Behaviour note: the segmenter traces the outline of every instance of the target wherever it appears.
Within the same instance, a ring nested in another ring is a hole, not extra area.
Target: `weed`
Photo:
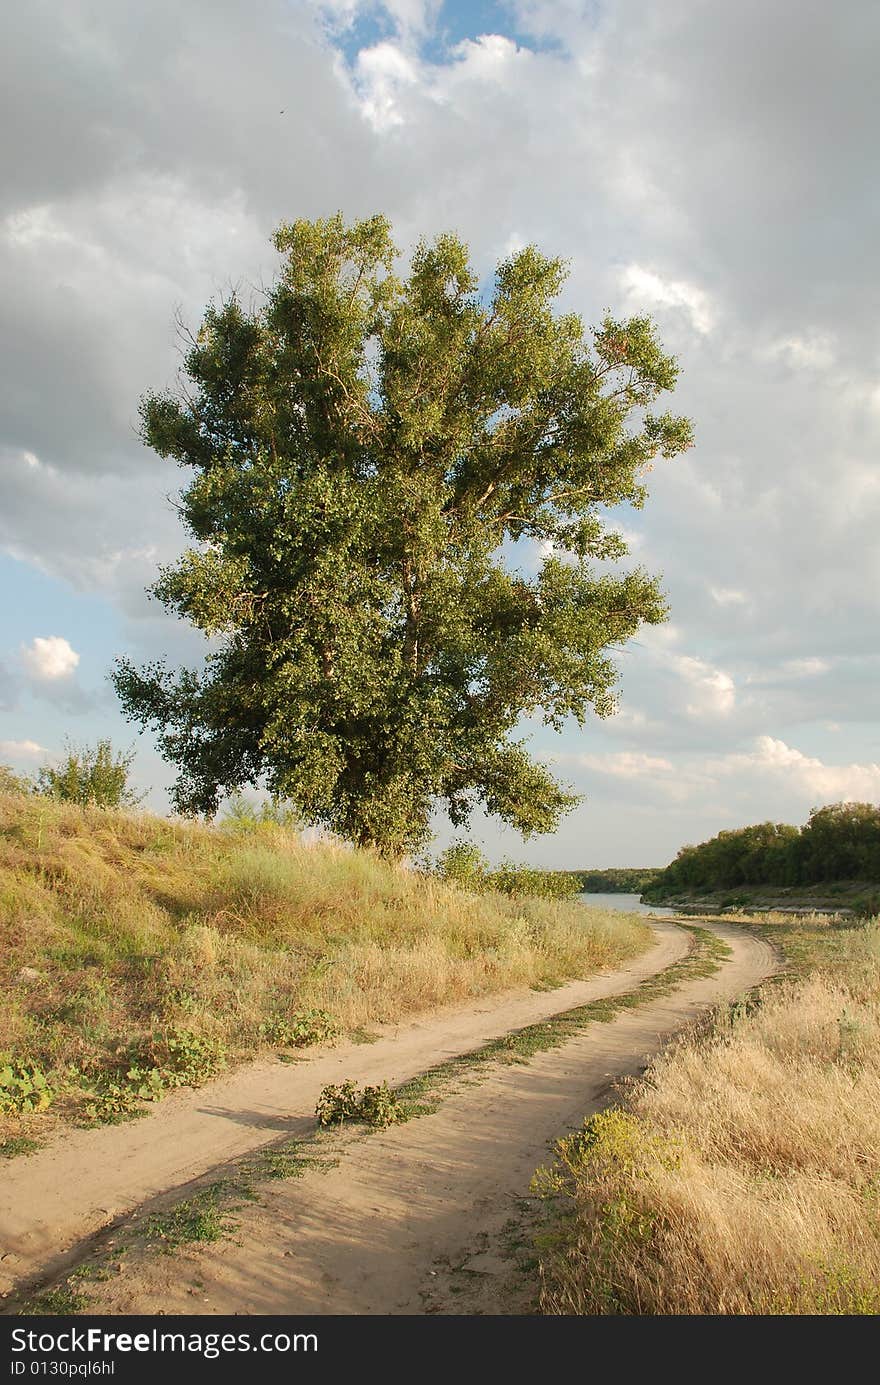
[[[327,1041],[337,1037],[339,1033],[339,1026],[332,1016],[325,1010],[315,1009],[287,1017],[273,1016],[259,1025],[259,1032],[265,1042],[291,1048],[304,1047]]]
[[[10,1159],[31,1154],[41,1147],[40,1142],[25,1136],[9,1136],[0,1142],[0,1158]]]
[[[361,1122],[380,1129],[399,1122],[404,1114],[399,1101],[386,1082],[376,1086],[365,1086],[361,1091],[351,1079],[340,1084],[327,1086],[321,1092],[316,1108],[316,1115],[320,1126],[339,1125],[348,1122]]]
[[[80,1313],[88,1306],[88,1299],[81,1293],[76,1291],[67,1280],[66,1283],[38,1294],[19,1309],[20,1315],[52,1316],[56,1315],[65,1316]]]
[[[150,1241],[157,1243],[162,1251],[169,1253],[186,1244],[217,1242],[229,1233],[234,1224],[229,1214],[233,1209],[229,1204],[232,1190],[226,1182],[221,1181],[203,1190],[193,1198],[178,1204],[167,1212],[154,1214],[141,1225],[140,1234]],[[233,1190],[240,1195],[243,1189],[237,1187]]]
[[[38,1066],[29,1062],[10,1059],[4,1062],[0,1059],[0,1114],[21,1114],[43,1111],[52,1103],[53,1093],[44,1074]]]
[[[222,1043],[182,1030],[173,1029],[129,1047],[122,1070],[111,1076],[103,1076],[94,1084],[86,1088],[87,1098],[83,1109],[86,1120],[91,1123],[115,1123],[143,1114],[141,1103],[159,1100],[167,1090],[182,1086],[197,1086],[210,1079],[225,1065],[225,1052]]]

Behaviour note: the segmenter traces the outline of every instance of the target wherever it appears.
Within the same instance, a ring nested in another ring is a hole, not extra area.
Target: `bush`
[[[26,777],[15,774],[11,767],[0,763],[0,793],[25,794],[31,792],[33,786]]]
[[[92,805],[104,808],[135,807],[140,803],[145,795],[136,795],[128,786],[129,771],[134,758],[134,752],[114,752],[110,739],[101,739],[94,748],[87,746],[77,748],[68,743],[66,758],[57,768],[45,767],[39,771],[36,787],[39,793],[84,807]]]
[[[256,805],[239,793],[231,797],[224,811],[221,822],[224,827],[246,833],[275,827],[290,830],[299,830],[303,825],[302,818],[295,808],[275,797]]]
[[[181,1086],[198,1086],[215,1076],[226,1064],[224,1044],[216,1040],[196,1035],[186,1030],[172,1029],[156,1035],[130,1048],[119,1070],[114,1074],[102,1077],[91,1089],[84,1109],[88,1121],[113,1122],[137,1113],[141,1108],[141,1103],[159,1100],[166,1091]]]
[[[315,1009],[288,1017],[280,1016],[273,1016],[259,1025],[259,1032],[265,1042],[290,1047],[305,1047],[337,1037],[339,1033],[339,1025],[327,1011],[320,1009]]]
[[[383,1128],[400,1121],[403,1117],[403,1108],[385,1081],[380,1086],[367,1086],[360,1092],[353,1080],[347,1080],[341,1084],[327,1086],[322,1090],[316,1108],[316,1114],[319,1124],[323,1126],[337,1125],[352,1121],[362,1122],[375,1127]]]
[[[580,878],[574,873],[547,871],[506,862],[493,872],[477,847],[466,841],[458,841],[446,849],[437,859],[434,872],[446,881],[473,892],[493,891],[515,897],[538,897],[550,899],[573,899],[581,890]]]
[[[480,890],[484,888],[489,869],[488,863],[474,844],[461,840],[452,844],[441,853],[436,862],[435,873],[448,882],[470,890]]]
[[[546,871],[505,862],[497,871],[490,873],[487,879],[487,887],[514,897],[530,896],[551,899],[567,899],[576,897],[581,891],[579,878],[566,872]]]

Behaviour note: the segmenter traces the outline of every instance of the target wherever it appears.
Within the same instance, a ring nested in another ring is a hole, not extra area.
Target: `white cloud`
[[[748,594],[740,589],[710,586],[709,590],[712,598],[719,606],[742,606],[749,603]]]
[[[686,685],[686,711],[689,716],[697,718],[708,716],[726,716],[733,711],[736,701],[736,687],[731,675],[694,656],[677,655],[672,658],[672,665]]]
[[[642,307],[665,306],[684,309],[696,331],[702,335],[708,334],[714,325],[716,314],[708,295],[697,286],[682,280],[664,278],[659,274],[634,263],[627,266],[620,274],[621,286],[629,298]]]
[[[21,660],[26,670],[32,678],[39,682],[56,682],[70,678],[79,664],[80,656],[65,638],[58,636],[36,637],[29,646],[22,646],[20,653]]]
[[[842,800],[880,801],[880,764],[874,763],[838,765],[827,764],[818,758],[808,756],[780,739],[765,735],[758,737],[751,752],[730,754],[711,763],[711,768],[719,774],[767,777],[783,781],[794,791],[819,802]]]
[[[21,740],[0,740],[0,755],[16,759],[34,759],[48,754],[48,750],[35,741],[28,739]]]
[[[825,333],[808,331],[800,335],[795,334],[776,340],[759,354],[765,359],[779,360],[793,369],[826,370],[833,366],[836,354],[834,344],[830,336]]]
[[[417,85],[420,80],[418,66],[401,47],[389,40],[360,51],[357,58],[355,79],[362,113],[374,130],[382,132],[404,124],[405,120],[401,99],[407,88]]]
[[[649,777],[675,773],[675,767],[669,759],[638,752],[610,752],[597,754],[583,754],[567,758],[570,762],[617,778],[630,779]]]
[[[782,667],[785,674],[798,678],[807,678],[819,676],[830,671],[831,665],[828,660],[816,657],[806,657],[784,661]]]

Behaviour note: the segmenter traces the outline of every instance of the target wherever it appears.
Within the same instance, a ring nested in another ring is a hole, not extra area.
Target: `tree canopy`
[[[649,893],[655,898],[693,889],[720,889],[742,885],[771,885],[794,886],[848,880],[880,883],[880,806],[855,802],[841,802],[813,809],[804,827],[769,822],[723,832],[701,844],[682,847],[675,859],[650,882]]]
[[[276,283],[253,305],[236,294],[209,308],[185,358],[182,391],[145,396],[141,407],[145,442],[190,470],[178,509],[195,544],[151,588],[161,601],[213,639],[203,670],[170,671],[162,661],[138,670],[126,658],[116,662],[114,683],[129,718],[157,728],[160,751],[178,767],[175,806],[187,813],[213,813],[223,795],[260,781],[309,820],[393,854],[420,846],[438,801],[460,825],[478,803],[524,834],[549,831],[574,800],[515,735],[519,718],[539,713],[550,727],[614,709],[612,648],[666,614],[658,583],[644,572],[594,568],[627,553],[622,537],[602,518],[605,507],[644,502],[643,475],[657,455],[672,456],[692,442],[688,420],[650,410],[657,397],[674,386],[678,370],[646,318],[606,319],[589,332],[577,315],[556,310],[566,266],[530,246],[502,262],[484,292],[462,241],[448,234],[416,247],[407,277],[399,275],[388,221],[380,215],[348,226],[340,217],[281,225],[273,240],[282,260]],[[530,540],[536,573],[512,559],[510,544]]]

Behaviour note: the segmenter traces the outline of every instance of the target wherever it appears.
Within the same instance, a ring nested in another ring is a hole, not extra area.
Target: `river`
[[[631,912],[646,915],[669,916],[674,915],[677,911],[669,907],[647,905],[642,903],[638,894],[624,893],[585,893],[578,894],[577,898],[587,906],[606,909],[613,909],[625,912]]]

